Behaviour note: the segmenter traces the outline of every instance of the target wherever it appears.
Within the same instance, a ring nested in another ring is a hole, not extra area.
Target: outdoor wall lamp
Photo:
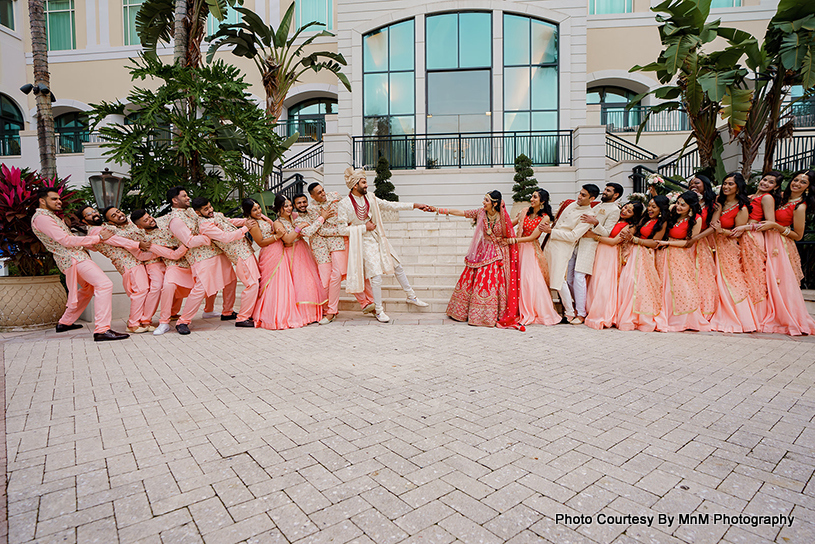
[[[35,95],[42,94],[46,95],[50,94],[50,98],[52,102],[56,101],[56,97],[50,90],[47,86],[42,83],[35,85],[28,83],[20,87],[20,91],[27,95],[33,91]]]

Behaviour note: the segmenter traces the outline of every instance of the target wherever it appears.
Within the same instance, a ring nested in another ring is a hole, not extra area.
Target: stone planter
[[[54,327],[65,310],[67,301],[67,294],[58,274],[48,276],[0,277],[0,332],[32,330]]]

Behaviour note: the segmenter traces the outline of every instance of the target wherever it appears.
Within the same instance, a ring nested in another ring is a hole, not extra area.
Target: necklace
[[[363,196],[364,205],[359,205],[354,197],[353,193],[349,193],[349,195],[357,217],[360,221],[364,221],[368,218],[369,212],[370,204],[368,200]]]
[[[730,210],[739,205],[739,203],[740,202],[736,201],[727,207],[722,209],[722,216]]]
[[[497,223],[500,217],[500,214],[495,214],[494,219],[487,215],[487,232],[488,236],[493,234],[493,230]]]

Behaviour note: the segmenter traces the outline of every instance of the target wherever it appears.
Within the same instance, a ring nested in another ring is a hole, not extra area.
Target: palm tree
[[[54,121],[52,109],[50,92],[40,92],[35,94],[37,109],[37,129],[41,168],[42,175],[48,179],[54,179],[56,175],[56,145],[54,129]],[[48,66],[48,50],[46,29],[43,0],[29,0],[29,14],[33,60],[34,86],[50,89],[50,76]]]
[[[286,12],[277,30],[270,25],[267,26],[259,16],[251,10],[241,7],[235,9],[242,14],[242,22],[229,25],[221,25],[220,29],[210,39],[211,43],[206,59],[210,63],[216,51],[222,46],[233,45],[233,55],[253,60],[260,73],[266,94],[266,111],[275,120],[279,118],[283,108],[283,103],[291,87],[298,82],[302,74],[310,70],[316,72],[325,69],[334,73],[347,89],[351,91],[350,83],[341,70],[347,63],[342,54],[325,51],[321,51],[305,54],[304,49],[320,36],[334,36],[331,32],[323,31],[312,35],[296,46],[296,42],[301,33],[313,26],[318,26],[322,23],[311,22],[295,30],[292,36],[288,37],[295,8],[293,3]]]

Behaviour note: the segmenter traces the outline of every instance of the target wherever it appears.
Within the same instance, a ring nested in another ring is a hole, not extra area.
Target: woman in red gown
[[[810,170],[796,174],[783,193],[775,213],[775,221],[767,221],[759,228],[765,235],[767,257],[766,265],[769,311],[764,323],[764,331],[793,335],[815,334],[815,323],[808,313],[800,288],[800,282],[803,277],[801,270],[800,257],[794,242],[803,236],[807,213],[815,213],[815,193],[812,188],[815,181],[815,171]]]
[[[632,330],[637,329],[644,332],[653,332],[656,327],[655,316],[661,312],[661,281],[656,269],[654,252],[659,240],[663,239],[666,231],[669,214],[669,199],[662,194],[652,198],[648,205],[646,213],[631,240],[631,252],[620,274],[618,292],[618,309],[615,319],[615,326],[621,330]]]
[[[717,200],[717,208],[709,225],[715,230],[714,238],[716,250],[716,274],[719,296],[719,305],[710,322],[712,330],[723,332],[753,332],[758,330],[758,325],[749,296],[748,283],[742,266],[738,232],[734,228],[746,224],[752,207],[746,191],[746,183],[744,177],[737,171],[726,177],[722,184],[720,194]]]
[[[716,195],[712,188],[710,180],[704,175],[696,175],[689,183],[689,188],[699,195],[701,210],[701,232],[693,238],[700,299],[700,310],[705,319],[710,321],[718,306],[718,288],[716,282],[716,270],[714,244],[712,236],[715,231],[709,226],[716,206]]]
[[[680,332],[685,330],[710,331],[710,325],[700,312],[700,300],[695,261],[695,250],[692,238],[701,231],[701,212],[698,195],[693,191],[687,191],[677,198],[676,204],[671,213],[667,235],[667,240],[659,242],[660,246],[659,252],[663,253],[661,277],[662,281],[662,310],[655,318],[657,330],[661,332]]]
[[[602,237],[590,230],[586,235],[599,242],[596,250],[592,276],[588,286],[587,295],[587,315],[584,322],[587,326],[599,330],[612,327],[618,306],[618,290],[619,276],[628,254],[628,245],[627,241],[633,234],[642,217],[644,206],[639,202],[629,202],[620,209],[620,220],[613,228],[609,237]]]

